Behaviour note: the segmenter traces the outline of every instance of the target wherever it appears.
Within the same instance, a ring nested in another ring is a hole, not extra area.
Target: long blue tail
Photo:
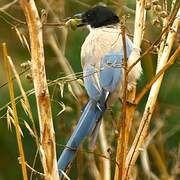
[[[62,176],[62,171],[66,171],[66,169],[69,164],[73,159],[78,148],[79,148],[80,144],[87,134],[90,133],[102,116],[102,115],[105,110],[105,102],[106,104],[105,96],[101,102],[101,103],[98,102],[94,100],[89,100],[85,108],[84,109],[79,121],[74,131],[60,157],[58,161],[58,167],[60,178],[61,180]]]

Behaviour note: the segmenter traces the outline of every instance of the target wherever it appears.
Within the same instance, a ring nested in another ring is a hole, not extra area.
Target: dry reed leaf
[[[15,126],[14,115],[14,113],[10,106],[8,106],[7,111],[7,115],[8,129],[9,127],[11,131],[12,129],[11,123],[12,124]],[[18,126],[18,129],[21,135],[24,137],[23,133],[20,126]]]
[[[55,116],[58,116],[63,112],[66,110],[66,106],[65,105],[63,102],[59,102],[59,104],[62,108],[62,110]]]
[[[25,162],[26,161],[25,159],[23,145],[21,136],[23,136],[23,134],[19,124],[18,116],[17,112],[16,105],[14,90],[14,86],[12,73],[9,64],[8,59],[8,55],[6,43],[2,43],[3,56],[3,60],[6,72],[7,78],[8,78],[9,90],[10,97],[13,111],[14,119],[13,118],[15,125],[16,135],[18,147],[20,155],[22,159],[22,164],[21,164],[23,176],[23,179],[27,180],[28,179],[26,167]]]
[[[29,125],[25,120],[24,123],[29,132],[32,137],[35,137],[35,135],[33,131]]]
[[[60,170],[63,175],[67,180],[71,180],[68,176],[64,171]]]
[[[30,105],[25,91],[22,85],[20,77],[16,70],[16,69],[10,56],[7,57],[12,70],[16,78],[18,86],[22,95],[22,99],[20,99],[21,104],[25,112],[30,118],[32,121],[33,123],[33,118]],[[29,65],[29,62],[28,63]]]
[[[13,120],[12,122],[12,116],[10,114],[10,110],[9,110],[10,108],[12,112],[12,110],[8,105],[7,110],[6,116],[7,118],[7,122],[8,128],[11,132],[12,130],[12,124]]]
[[[64,82],[60,83],[58,83],[60,90],[60,94],[63,99],[64,93]]]
[[[76,100],[78,101],[78,99],[74,93],[72,89],[72,87],[70,83],[68,83],[68,89],[69,91]]]
[[[23,131],[22,130],[20,126],[18,126],[18,129],[22,137],[24,137]]]
[[[30,48],[27,40],[25,36],[20,30],[18,27],[14,27],[14,28],[19,39],[23,47],[28,49],[29,53],[30,52]]]
[[[141,154],[140,158],[141,156],[141,161],[143,169],[146,175],[149,177],[151,173],[149,161],[149,158],[148,153],[146,148]]]
[[[17,29],[16,25],[14,28],[19,39],[23,47],[24,47],[24,41],[22,37],[22,35],[19,29],[18,27]]]
[[[20,99],[21,104],[26,114],[31,118],[32,116],[31,117],[32,114],[30,108],[29,110],[29,106],[28,101],[27,103],[24,99]]]
[[[24,44],[30,53],[30,47],[26,38],[25,35],[22,34],[22,39],[23,37]]]
[[[84,87],[84,83],[82,79],[77,79],[77,82],[83,87]]]
[[[14,118],[14,116],[12,108],[9,106],[7,108],[8,113],[9,111],[10,116]]]
[[[33,132],[35,136],[37,147],[39,146],[38,143],[39,143],[38,138],[38,136],[35,124],[32,113],[30,104],[28,100],[28,98],[24,89],[22,85],[20,77],[16,70],[15,65],[14,65],[12,60],[10,56],[7,56],[9,63],[10,66],[14,74],[17,81],[18,86],[20,90],[22,97],[21,99],[20,97],[20,101],[23,108],[25,112],[30,119],[32,123],[33,131]],[[30,62],[27,63],[30,65]]]
[[[28,114],[28,109],[27,105],[23,99],[20,99],[20,101],[25,113],[26,113],[27,116]]]

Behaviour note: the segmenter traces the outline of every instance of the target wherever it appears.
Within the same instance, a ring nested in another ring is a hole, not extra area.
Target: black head
[[[82,22],[79,26],[78,24],[79,27],[85,25],[89,25],[94,28],[102,27],[103,26],[115,24],[119,22],[119,18],[118,17],[113,11],[106,7],[102,6],[97,6],[89,10],[82,14],[81,13],[81,18]]]

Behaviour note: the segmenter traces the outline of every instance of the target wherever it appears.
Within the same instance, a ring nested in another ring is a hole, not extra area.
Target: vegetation
[[[84,11],[96,4],[107,5],[115,10],[120,17],[123,37],[125,33],[132,39],[135,47],[131,57],[135,63],[128,67],[124,57],[124,71],[126,75],[123,81],[124,85],[123,98],[108,109],[105,113],[96,146],[92,148],[88,147],[89,136],[78,151],[76,158],[73,162],[70,170],[66,172],[65,178],[76,179],[102,179],[106,180],[115,179],[170,179],[174,180],[180,178],[180,146],[179,142],[180,132],[180,126],[178,121],[180,116],[180,89],[179,76],[180,60],[178,56],[180,52],[178,27],[180,19],[180,3],[175,0],[139,0],[135,1],[115,0],[96,1],[92,0],[66,0],[52,1],[42,0],[38,1],[16,0],[1,0],[0,5],[0,97],[0,180],[23,179],[58,179],[57,165],[56,161],[61,153],[79,118],[82,109],[87,99],[82,80],[82,71],[80,63],[80,48],[88,32],[87,28],[76,30],[70,18],[76,13]],[[142,64],[143,70],[141,78],[135,85],[131,92],[127,92],[127,76],[137,62]]]

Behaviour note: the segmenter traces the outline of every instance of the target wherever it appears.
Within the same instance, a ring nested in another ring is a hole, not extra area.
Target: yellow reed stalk
[[[15,128],[16,132],[18,147],[19,149],[20,159],[21,157],[20,161],[22,169],[23,177],[24,180],[28,180],[27,172],[26,168],[26,164],[25,159],[23,147],[21,135],[19,129],[19,124],[17,111],[16,106],[14,91],[14,87],[12,77],[13,79],[12,74],[9,65],[7,57],[8,57],[7,49],[6,44],[7,43],[2,43],[3,55],[3,59],[6,73],[7,73],[8,82],[9,86],[9,90],[11,102],[12,107],[14,115]]]

